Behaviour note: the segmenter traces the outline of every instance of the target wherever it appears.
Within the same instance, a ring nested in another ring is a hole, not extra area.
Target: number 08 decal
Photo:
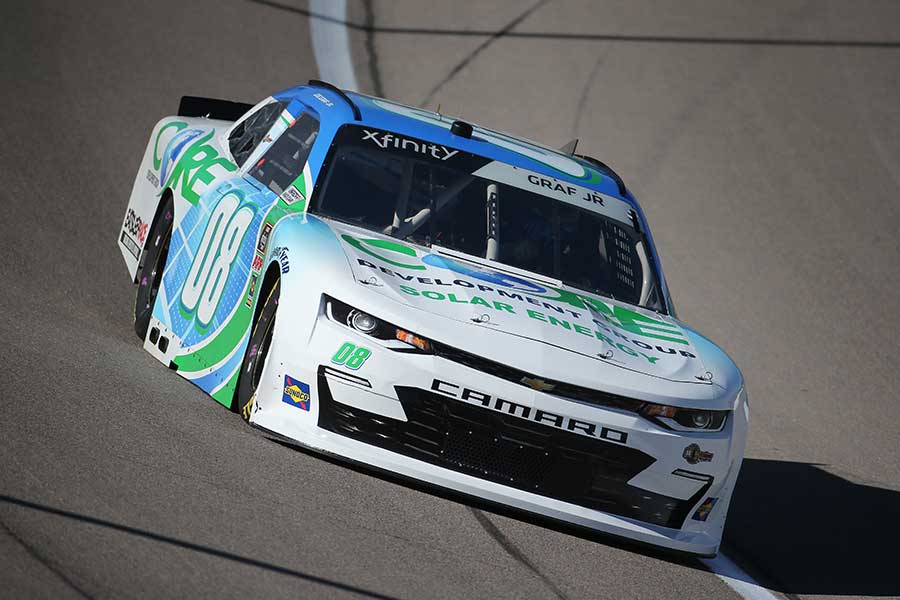
[[[352,370],[357,370],[362,367],[365,362],[371,355],[371,351],[364,347],[359,347],[349,342],[345,342],[336,352],[331,359],[332,362],[339,365],[343,365]]]
[[[232,265],[237,256],[244,236],[255,215],[254,209],[248,206],[239,207],[241,199],[238,195],[231,193],[223,197],[213,210],[182,291],[181,300],[183,307],[189,312],[196,310],[197,321],[204,326],[208,325],[214,315],[225,289]]]

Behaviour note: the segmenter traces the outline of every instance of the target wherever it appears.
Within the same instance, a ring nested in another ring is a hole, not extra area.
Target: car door
[[[265,219],[286,186],[283,161],[272,161],[270,153],[286,145],[277,141],[287,132],[293,133],[305,112],[302,104],[274,100],[256,107],[227,132],[227,151],[238,168],[235,172],[214,182],[205,194],[189,209],[173,233],[170,257],[163,280],[165,295],[159,294],[154,313],[170,330],[179,348],[172,359],[181,374],[213,394],[235,378],[251,324],[254,296],[264,264],[267,241],[273,225]],[[288,161],[287,167],[304,168]]]

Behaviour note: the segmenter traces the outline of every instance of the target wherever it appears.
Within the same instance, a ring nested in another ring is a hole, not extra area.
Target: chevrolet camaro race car
[[[549,148],[453,118],[311,81],[250,105],[193,97],[182,98],[178,116],[162,119],[153,130],[132,191],[118,243],[137,290],[134,317],[135,330],[149,353],[260,429],[301,446],[552,519],[691,554],[714,555],[719,546],[732,491],[741,465],[749,416],[742,375],[726,353],[677,319],[644,214],[618,175],[596,159]]]

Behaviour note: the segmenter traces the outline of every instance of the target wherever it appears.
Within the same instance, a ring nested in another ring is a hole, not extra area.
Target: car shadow
[[[656,559],[694,569],[709,570],[694,556],[592,530],[453,490],[437,486],[412,478],[335,455],[322,453],[267,432],[262,432],[267,439],[284,447],[378,479],[464,505],[475,511],[480,511],[510,518],[590,541],[652,557]],[[476,515],[483,528],[486,524]],[[495,537],[492,531],[487,532]]]
[[[900,596],[900,579],[894,553],[887,550],[900,536],[900,492],[850,481],[829,471],[826,465],[771,460],[745,459],[734,494],[725,530],[725,551],[743,565],[747,565],[775,590],[787,594],[818,595]]]
[[[828,472],[823,465],[745,458],[728,516],[722,551],[747,572],[746,580],[785,594],[888,596],[900,596],[900,577],[894,569],[893,554],[885,551],[888,541],[900,538],[900,492],[856,483]],[[472,508],[530,523],[566,534],[694,569],[711,570],[710,564],[696,558],[586,529],[442,488],[338,457],[319,453],[271,435],[265,435],[272,442],[389,482],[464,504]],[[744,580],[744,574],[731,575]]]
[[[326,589],[344,592],[378,600],[397,600],[396,597],[383,594],[360,587],[250,557],[237,554],[211,546],[193,542],[189,540],[166,535],[153,531],[111,521],[90,515],[3,494],[0,494],[0,506],[8,506],[32,511],[51,517],[61,518],[86,524],[127,535],[154,541],[161,544],[214,557],[257,568],[267,572],[291,577],[310,583],[318,584]]]

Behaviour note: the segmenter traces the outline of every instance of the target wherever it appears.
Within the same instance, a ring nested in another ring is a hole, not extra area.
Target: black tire
[[[133,316],[135,332],[141,340],[145,339],[151,318],[154,304],[161,281],[170,243],[174,218],[174,205],[171,195],[167,194],[160,211],[159,216],[148,235],[148,244],[142,256],[137,272],[138,289],[136,293]]]
[[[241,367],[235,398],[231,409],[240,414],[245,421],[249,420],[259,381],[268,353],[271,343],[280,291],[280,279],[273,286],[264,303],[254,326]]]

